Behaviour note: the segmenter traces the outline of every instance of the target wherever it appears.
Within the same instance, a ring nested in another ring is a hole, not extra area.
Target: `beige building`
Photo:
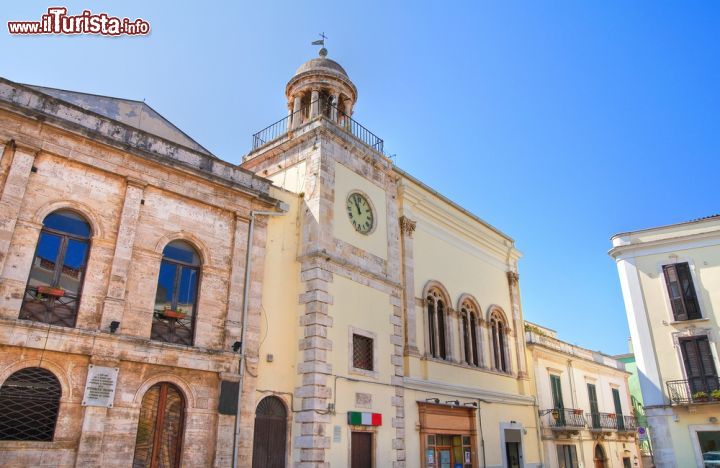
[[[720,459],[720,426],[717,419],[720,406],[720,383],[718,377],[718,321],[720,306],[720,217],[713,216],[689,222],[618,234],[613,237],[610,255],[616,260],[629,323],[656,465],[663,467],[702,467],[704,453],[715,452],[706,457]]]
[[[607,467],[628,468],[641,466],[642,460],[636,440],[637,422],[633,412],[628,384],[629,375],[623,363],[609,356],[574,345],[558,339],[554,330],[526,322],[525,336],[537,390],[545,466],[565,468],[592,467]]]
[[[519,255],[512,239],[394,166],[382,151],[383,141],[351,118],[358,91],[342,67],[322,54],[302,65],[286,86],[288,117],[254,135],[254,148],[240,166],[273,181],[287,191],[279,197],[291,207],[287,215],[269,220],[265,276],[257,400],[263,396],[280,400],[288,413],[287,442],[273,437],[257,442],[265,423],[256,427],[256,454],[283,452],[296,466],[521,467],[540,466],[541,457],[533,386],[527,367],[517,270]],[[281,433],[282,422],[277,421],[273,434]]]
[[[23,85],[0,79],[0,462],[2,466],[24,467],[109,466],[228,466],[233,456],[234,411],[218,411],[221,385],[237,386],[239,361],[232,344],[242,340],[243,305],[247,305],[245,352],[257,356],[261,285],[267,218],[255,216],[258,211],[277,211],[283,205],[273,196],[270,182],[216,158],[143,103]],[[248,461],[255,409],[255,373],[250,370],[245,378],[240,459]],[[256,262],[251,275],[246,275],[248,236],[254,218],[251,253]]]

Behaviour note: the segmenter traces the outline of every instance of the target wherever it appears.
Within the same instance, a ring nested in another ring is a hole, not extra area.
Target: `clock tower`
[[[270,180],[298,198],[298,234],[297,321],[277,326],[299,326],[294,400],[292,459],[303,466],[347,466],[350,449],[361,446],[361,431],[373,431],[373,445],[378,453],[392,454],[390,458],[402,466],[405,459],[403,364],[403,345],[401,235],[398,209],[398,176],[383,150],[383,141],[352,118],[358,92],[342,65],[328,58],[324,47],[318,56],[301,65],[286,86],[288,117],[253,135],[253,149],[243,160],[242,167]],[[362,411],[381,415],[382,423],[374,426],[351,426],[349,414]]]

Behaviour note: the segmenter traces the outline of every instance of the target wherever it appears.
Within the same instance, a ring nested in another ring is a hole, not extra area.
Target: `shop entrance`
[[[418,402],[421,427],[420,431],[423,468],[471,468],[478,465],[477,456],[474,449],[477,443],[475,428],[476,416],[474,407]]]
[[[436,434],[426,435],[427,440],[426,449],[427,454],[426,465],[433,468],[443,468],[472,467],[472,453],[471,440],[469,436]]]

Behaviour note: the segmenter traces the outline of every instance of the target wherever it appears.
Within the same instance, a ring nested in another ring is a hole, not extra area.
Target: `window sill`
[[[378,371],[374,371],[358,368],[352,367],[348,370],[349,374],[360,375],[371,378],[376,379],[380,378],[379,377],[379,373]]]
[[[684,320],[675,320],[670,322],[670,325],[677,325],[690,324],[708,322],[710,321],[710,319],[705,317],[705,318],[694,319]]]

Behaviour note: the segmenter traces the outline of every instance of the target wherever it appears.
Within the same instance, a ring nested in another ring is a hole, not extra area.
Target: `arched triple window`
[[[184,424],[185,402],[184,396],[175,385],[165,382],[154,384],[143,396],[138,424],[133,462],[133,468],[176,468],[180,467],[183,429]]]
[[[443,359],[448,359],[446,340],[447,306],[442,294],[437,289],[433,288],[428,293],[426,298],[427,306],[427,321],[429,353],[432,357]]]
[[[195,319],[197,306],[197,295],[201,265],[200,258],[195,248],[187,242],[182,240],[176,240],[168,244],[163,251],[163,256],[159,274],[151,333],[151,339],[161,341],[186,345],[193,345]]]
[[[493,369],[503,372],[510,372],[510,368],[508,360],[507,337],[508,330],[506,322],[501,313],[497,311],[493,311],[490,316],[490,324],[491,344],[493,360]]]
[[[61,386],[58,380],[51,372],[39,367],[30,367],[18,371],[9,376],[0,388],[0,440],[25,441],[52,441],[54,435],[61,397]]]
[[[252,468],[285,468],[287,434],[287,411],[282,401],[278,397],[270,396],[261,400],[257,407],[254,428]]]
[[[468,299],[461,304],[460,313],[462,325],[464,360],[468,365],[479,366],[478,337],[477,335],[478,315],[476,308]]]
[[[75,327],[80,296],[90,245],[91,229],[89,224],[81,215],[69,210],[59,210],[48,215],[44,220],[32,265],[19,318],[68,327]]]

